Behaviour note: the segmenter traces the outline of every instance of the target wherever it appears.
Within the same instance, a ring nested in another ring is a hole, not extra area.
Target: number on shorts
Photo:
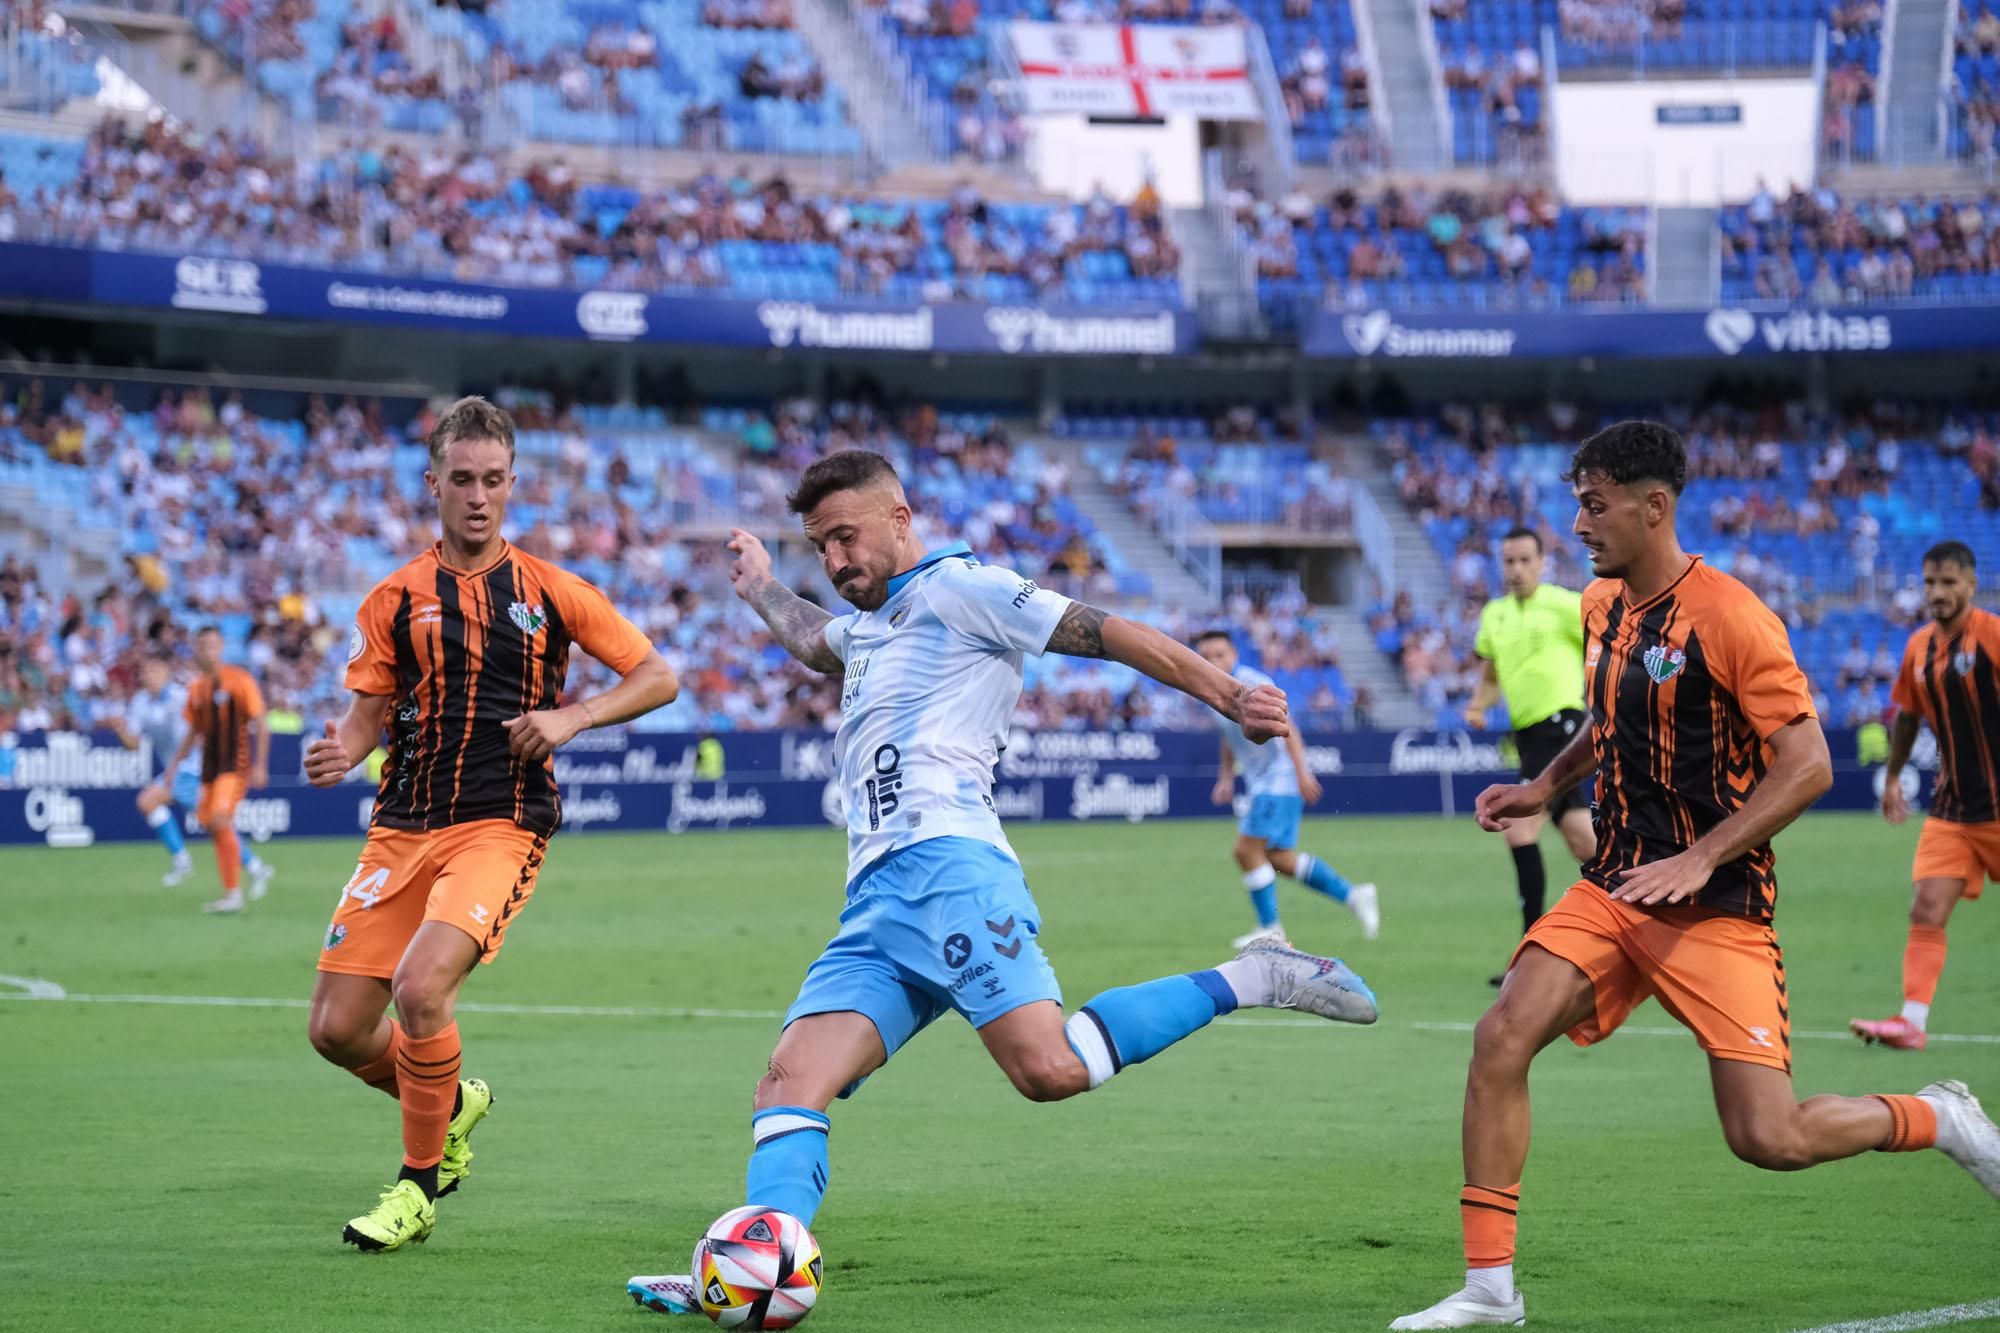
[[[354,874],[343,890],[339,903],[351,898],[358,902],[364,911],[378,904],[390,877],[390,870],[386,867],[378,868],[369,873],[364,866],[358,865]]]

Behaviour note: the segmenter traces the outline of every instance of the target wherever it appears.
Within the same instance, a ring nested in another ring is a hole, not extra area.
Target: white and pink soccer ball
[[[746,1205],[728,1212],[714,1222],[695,1246],[691,1271],[702,1311],[721,1327],[748,1330],[781,1330],[795,1327],[811,1312],[821,1288],[824,1264],[817,1242],[798,1217],[772,1209]]]

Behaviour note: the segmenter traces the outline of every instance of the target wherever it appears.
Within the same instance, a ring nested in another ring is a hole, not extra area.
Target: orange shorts
[[[247,777],[241,773],[220,774],[211,781],[203,783],[200,788],[195,818],[206,829],[213,829],[218,823],[227,824],[232,821],[238,805],[248,791]]]
[[[1912,875],[1913,881],[1935,878],[1963,880],[1965,886],[1963,896],[1969,899],[1980,898],[1987,878],[2000,879],[2000,822],[1960,823],[1933,817],[1925,818],[1916,851]]]
[[[328,929],[318,967],[320,971],[390,978],[419,927],[427,921],[442,921],[463,931],[481,945],[481,962],[491,962],[501,947],[504,934],[533,893],[548,839],[502,818],[464,823],[428,832],[372,828],[354,874],[343,889]]]
[[[1763,1065],[1790,1073],[1788,1000],[1782,954],[1770,923],[1688,907],[1648,910],[1612,900],[1604,890],[1586,881],[1574,885],[1551,911],[1534,924],[1515,953],[1533,944],[1575,965],[1589,977],[1595,989],[1595,1015],[1568,1033],[1577,1045],[1588,1045],[1610,1036],[1647,997],[1656,996],[1670,1015],[1693,1032],[1703,1050],[1713,1057]]]

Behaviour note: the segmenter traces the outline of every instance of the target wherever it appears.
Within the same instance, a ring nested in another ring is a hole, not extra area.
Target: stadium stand
[[[1437,193],[1420,184],[1403,189],[1391,184],[1374,203],[1363,203],[1350,187],[1339,190],[1327,206],[1317,206],[1300,190],[1274,204],[1240,192],[1233,201],[1239,244],[1247,249],[1256,268],[1260,303],[1276,328],[1292,328],[1310,304],[1360,309],[1383,304],[1461,307],[1541,307],[1638,301],[1645,295],[1647,213],[1645,209],[1565,208],[1546,188],[1516,189],[1477,198],[1455,189]]]
[[[1371,92],[1357,43],[1352,12],[1344,0],[1121,0],[1116,4],[1077,0],[959,0],[949,3],[920,0],[873,0],[885,13],[888,39],[921,71],[933,99],[954,109],[944,149],[992,159],[1009,156],[1020,146],[1020,126],[1005,101],[994,95],[990,41],[1003,40],[992,28],[1010,21],[1254,24],[1264,32],[1291,120],[1297,160],[1309,163],[1366,159],[1372,154]]]
[[[48,10],[42,0],[8,0],[0,5],[0,109],[46,113],[72,99],[93,96],[100,88],[94,53],[71,32],[54,33],[47,29]]]
[[[1681,503],[1686,547],[1749,584],[1789,624],[1798,654],[1831,717],[1846,726],[1879,719],[1886,700],[1882,654],[1899,660],[1901,641],[1924,611],[1914,574],[1927,547],[1948,536],[1963,539],[1983,562],[2000,558],[2000,450],[1994,417],[1984,412],[1939,412],[1902,404],[1880,403],[1821,419],[1795,404],[1755,412],[1710,404],[1679,421],[1690,449],[1690,481]],[[1583,587],[1591,575],[1567,535],[1575,506],[1561,477],[1575,440],[1590,428],[1571,405],[1526,414],[1461,406],[1441,418],[1375,421],[1371,429],[1412,515],[1418,519],[1450,574],[1448,596],[1431,600],[1407,589],[1370,609],[1379,649],[1397,659],[1421,701],[1442,720],[1463,706],[1473,682],[1464,671],[1480,605],[1499,591],[1497,547],[1501,534],[1519,523],[1540,529],[1551,560],[1549,576],[1565,586]],[[1869,667],[1857,668],[1856,639]]]
[[[1954,46],[1951,90],[1955,105],[1953,122],[1949,131],[1949,149],[1952,157],[1991,162],[1996,152],[1995,130],[2000,126],[2000,18],[1986,0],[1959,0]]]
[[[1794,190],[1782,199],[1765,187],[1747,203],[1722,210],[1721,291],[1724,300],[1803,300],[1818,305],[1914,298],[1935,301],[1988,301],[1997,290],[1996,268],[2000,263],[1992,235],[2000,225],[2000,197],[1848,199],[1827,187]]]
[[[1179,303],[1178,253],[1156,198],[1143,194],[1127,207],[1099,195],[1079,206],[989,203],[967,184],[944,199],[880,200],[841,194],[806,195],[778,174],[761,181],[709,172],[682,188],[654,191],[581,183],[558,159],[510,180],[490,155],[351,146],[306,171],[248,141],[220,133],[201,139],[178,136],[162,122],[135,128],[108,119],[83,149],[61,141],[0,134],[0,157],[18,200],[0,199],[0,226],[16,239],[168,253],[210,253],[513,285],[716,291],[752,298],[822,299],[870,295],[906,300],[966,297],[1006,303],[1056,299],[1086,304]]]

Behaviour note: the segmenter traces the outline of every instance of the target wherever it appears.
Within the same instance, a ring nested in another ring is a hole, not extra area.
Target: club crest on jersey
[[[1975,668],[1977,659],[1976,650],[1961,650],[1954,653],[1952,660],[1953,666],[1957,673],[1962,676],[1971,675]]]
[[[366,648],[366,637],[358,622],[351,630],[348,648],[347,659],[350,663],[361,657]]]
[[[899,629],[907,619],[914,603],[906,603],[893,613],[889,619],[889,626],[892,631]]]
[[[1680,673],[1685,666],[1686,658],[1683,650],[1662,644],[1648,648],[1641,659],[1650,678],[1657,684],[1664,684]]]
[[[547,619],[544,609],[540,603],[529,604],[517,601],[509,606],[509,615],[511,619],[524,634],[531,636],[544,626]]]
[[[344,924],[336,923],[329,927],[322,951],[330,951],[343,942],[346,938],[348,933],[347,928]]]

